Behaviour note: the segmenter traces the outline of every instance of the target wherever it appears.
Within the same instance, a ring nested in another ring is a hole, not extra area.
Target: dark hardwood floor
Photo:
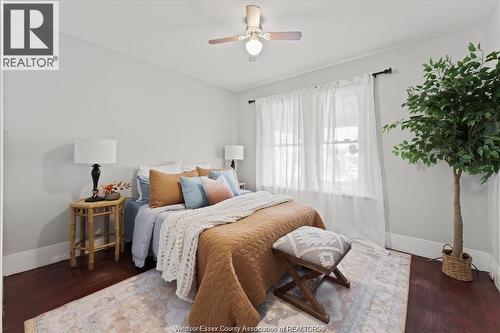
[[[489,275],[482,271],[474,282],[462,282],[452,279],[441,273],[441,262],[437,261],[430,262],[425,258],[413,256],[411,266],[409,295],[406,328],[406,333],[461,332],[479,333],[500,332],[500,295]]]
[[[154,260],[148,260],[143,269],[137,269],[132,262],[130,247],[132,243],[127,243],[125,252],[121,253],[119,262],[114,262],[114,248],[100,251],[95,253],[95,265],[93,271],[88,271],[86,263],[81,257],[77,257],[77,267],[70,269],[68,260],[9,276],[4,278],[4,294],[3,331],[7,333],[24,332],[24,321],[45,312],[61,306],[67,303],[85,296],[155,267]]]
[[[441,263],[437,262],[427,262],[425,258],[413,256],[412,260],[406,333],[459,332],[467,332],[496,333],[500,332],[500,296],[489,276],[483,271],[473,283],[465,283],[452,280],[440,272]],[[113,249],[96,253],[95,271],[89,272],[81,258],[78,259],[78,267],[69,270],[69,262],[65,261],[14,275],[4,278],[4,333],[23,332],[24,321],[45,312],[109,286],[154,267],[154,261],[148,261],[144,269],[137,269],[132,264],[129,243],[119,262],[113,261]]]

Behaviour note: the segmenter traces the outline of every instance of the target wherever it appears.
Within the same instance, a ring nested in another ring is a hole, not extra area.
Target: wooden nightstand
[[[76,267],[76,250],[80,250],[80,256],[84,256],[86,251],[88,251],[88,270],[94,269],[94,252],[100,250],[115,246],[115,261],[119,260],[120,247],[122,252],[124,251],[124,243],[125,239],[124,230],[124,204],[126,197],[121,197],[117,200],[111,201],[85,202],[85,198],[70,204],[71,215],[70,236],[70,267]],[[104,216],[104,233],[95,235],[94,232],[94,217]],[[109,224],[111,215],[114,215],[114,241],[110,243],[110,235]],[[81,230],[80,237],[80,241],[76,242],[76,227],[77,217],[79,217]],[[96,247],[94,243],[95,237],[104,236],[104,244]],[[86,246],[86,224],[88,224],[88,246]]]

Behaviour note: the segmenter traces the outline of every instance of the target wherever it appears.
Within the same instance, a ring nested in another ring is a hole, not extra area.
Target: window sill
[[[306,190],[290,189],[281,187],[259,186],[258,185],[258,189],[268,191],[274,193],[278,193],[287,194],[292,196],[296,195],[299,196],[301,195],[314,196],[339,197],[356,199],[367,200],[375,200],[375,197],[367,195],[355,194],[351,193],[339,192],[330,192],[310,191]]]

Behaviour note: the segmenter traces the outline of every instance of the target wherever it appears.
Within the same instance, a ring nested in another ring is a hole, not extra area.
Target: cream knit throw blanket
[[[192,302],[196,294],[196,257],[199,235],[205,230],[220,225],[235,222],[254,213],[255,211],[293,200],[290,196],[282,195],[275,195],[264,191],[260,191],[235,197],[221,202],[215,205],[202,208],[171,213],[166,218],[161,228],[160,239],[156,269],[162,272],[162,278],[167,281],[177,280],[177,287],[176,294],[181,299]]]

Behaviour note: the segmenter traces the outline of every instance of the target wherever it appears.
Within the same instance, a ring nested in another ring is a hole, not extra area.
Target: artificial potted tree
[[[393,148],[394,154],[411,163],[421,162],[428,167],[441,162],[447,163],[452,170],[454,182],[454,205],[453,246],[443,247],[442,257],[443,261],[442,272],[457,280],[472,281],[471,265],[472,259],[468,254],[463,252],[463,224],[460,201],[460,180],[463,173],[481,176],[481,183],[486,182],[491,175],[498,173],[500,166],[500,77],[499,52],[493,52],[485,56],[479,45],[475,46],[472,42],[468,47],[469,53],[464,59],[455,63],[447,56],[436,61],[430,59],[429,63],[423,65],[425,83],[409,88],[407,100],[402,106],[407,108],[410,117],[383,126],[385,132],[397,127],[411,132],[412,137],[409,141],[405,140]]]

